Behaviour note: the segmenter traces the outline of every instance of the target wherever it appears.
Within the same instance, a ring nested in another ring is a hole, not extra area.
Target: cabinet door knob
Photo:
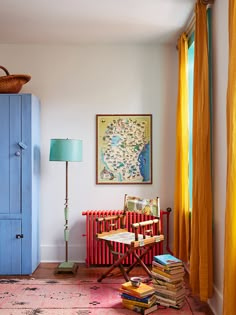
[[[23,238],[24,237],[23,234],[16,234],[16,238],[19,239]]]
[[[21,152],[20,151],[16,151],[15,154],[17,156],[21,156]]]
[[[27,145],[25,143],[21,142],[19,142],[18,145],[19,145],[21,149],[26,150],[27,149]]]

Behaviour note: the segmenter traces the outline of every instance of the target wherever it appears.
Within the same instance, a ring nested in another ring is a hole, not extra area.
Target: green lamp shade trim
[[[52,161],[61,161],[78,162],[82,161],[82,140],[66,139],[51,139],[50,144],[50,155],[49,160]]]

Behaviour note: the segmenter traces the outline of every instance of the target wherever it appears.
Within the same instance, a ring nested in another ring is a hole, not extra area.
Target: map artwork
[[[97,172],[96,177],[97,184],[107,183],[114,184],[142,183],[146,183],[150,184],[152,182],[151,173],[151,157],[152,145],[151,141],[152,115],[97,115],[97,131]]]

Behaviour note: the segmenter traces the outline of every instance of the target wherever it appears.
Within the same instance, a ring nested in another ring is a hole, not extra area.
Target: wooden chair
[[[97,281],[100,282],[109,275],[111,275],[113,270],[118,267],[123,275],[126,281],[130,281],[128,274],[137,264],[141,265],[151,279],[151,273],[149,269],[144,263],[143,258],[155,245],[156,243],[164,240],[164,236],[160,234],[159,224],[160,210],[159,198],[151,199],[146,199],[125,195],[124,206],[124,211],[122,214],[104,217],[100,217],[96,219],[98,225],[97,229],[98,233],[96,235],[97,239],[104,242],[108,246],[110,253],[114,256],[114,261],[113,265],[109,267],[107,271],[100,276]],[[154,216],[153,220],[138,222],[131,224],[132,232],[129,232],[126,223],[126,217],[127,211],[131,211],[141,213],[145,218],[145,214]],[[133,255],[133,263],[125,269],[125,267],[123,262],[129,255]],[[126,248],[123,252],[115,250],[115,243],[119,243]],[[158,231],[155,236],[153,231]]]

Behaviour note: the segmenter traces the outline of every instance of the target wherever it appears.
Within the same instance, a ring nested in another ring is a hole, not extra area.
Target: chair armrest
[[[104,232],[108,232],[112,230],[117,230],[119,227],[124,228],[124,223],[125,225],[124,218],[124,214],[118,214],[120,215],[116,215],[108,216],[95,218],[98,224],[98,233],[100,234]]]
[[[156,225],[157,225],[158,233],[159,235],[159,219],[152,219],[154,220],[149,220],[136,223],[131,224],[132,229],[135,234],[135,241],[139,240],[138,239],[138,235],[140,231],[141,232],[143,236],[143,239],[147,238],[146,237],[146,235],[150,235],[148,236],[153,237],[153,226]]]
[[[142,227],[140,226],[153,225],[154,223],[158,223],[159,221],[159,219],[152,219],[154,220],[149,220],[136,223],[131,224],[132,227],[135,228]]]
[[[102,217],[96,218],[97,223],[98,222],[109,221],[116,220],[122,217],[124,215],[113,215],[111,216]]]

